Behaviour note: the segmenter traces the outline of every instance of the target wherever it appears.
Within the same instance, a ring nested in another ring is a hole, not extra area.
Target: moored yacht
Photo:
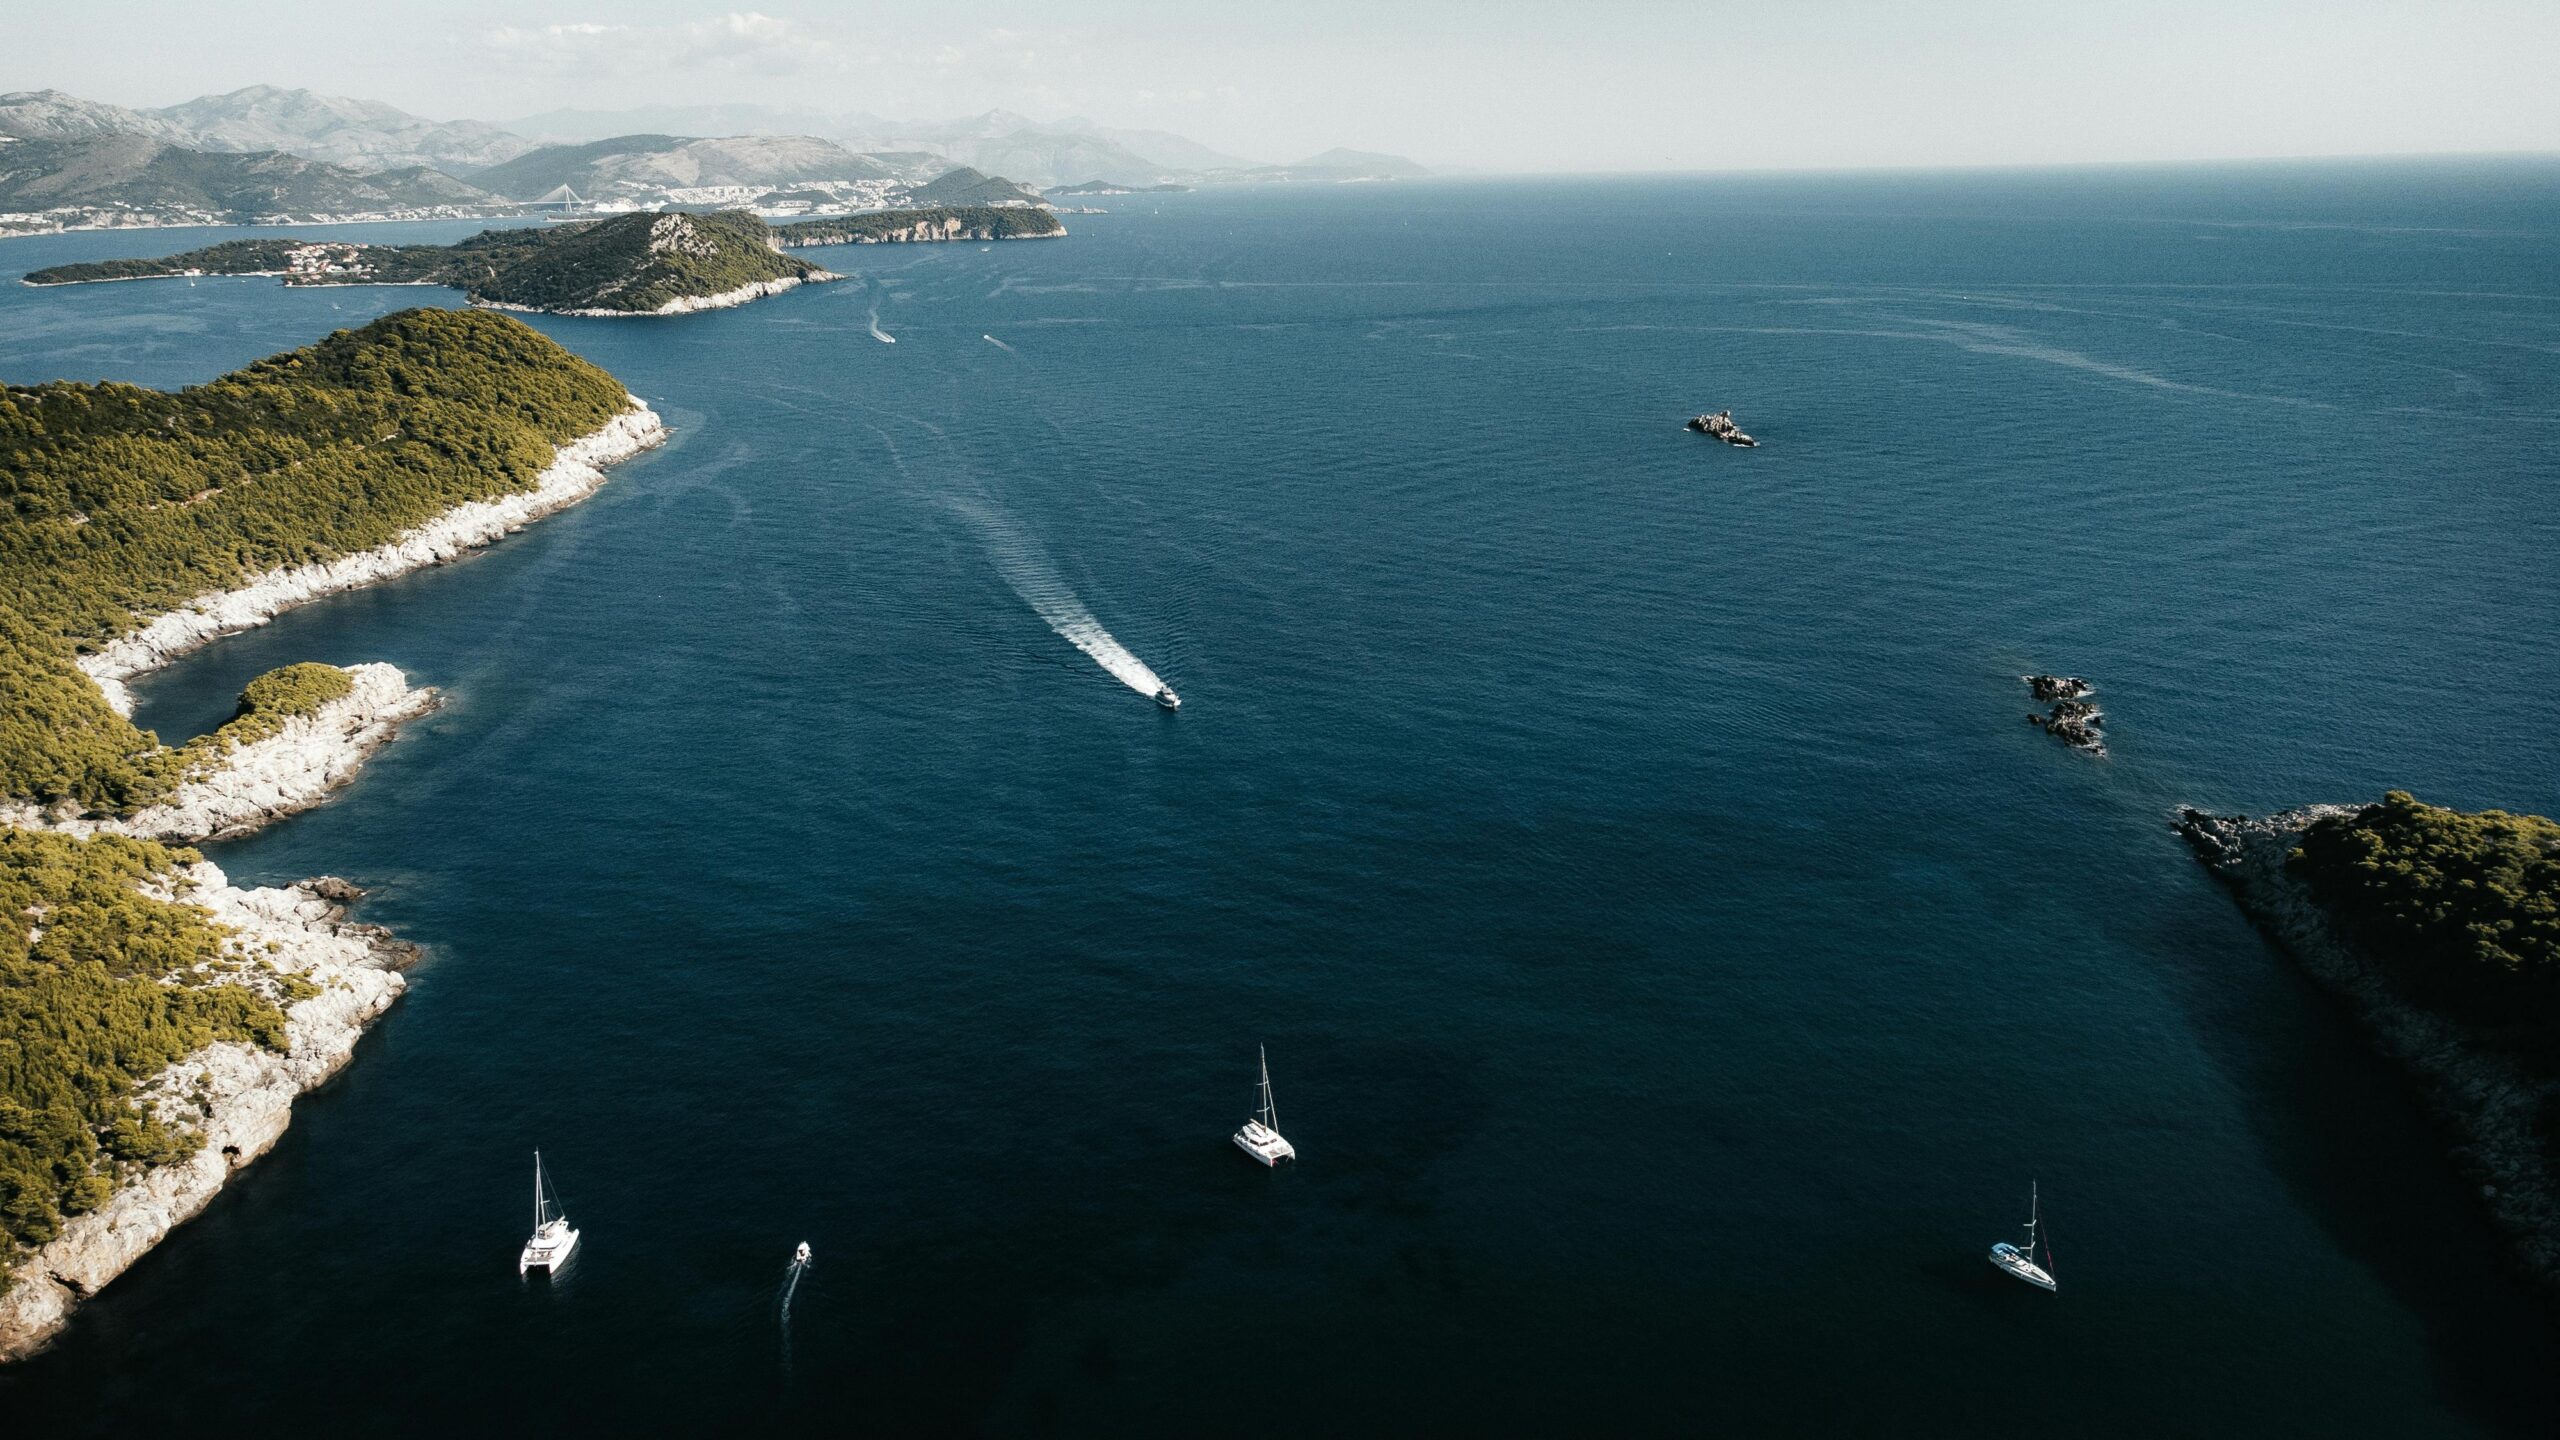
[[[2023,1248],[2006,1242],[1995,1243],[1989,1254],[1990,1263],[2021,1280],[2050,1292],[2058,1292],[2057,1282],[2049,1267],[2052,1261],[2049,1239],[2045,1240],[2045,1264],[2037,1264],[2035,1255],[2040,1233],[2040,1201],[2036,1187],[2031,1181],[2031,1215],[2026,1227],[2026,1242]]]
[[[1171,687],[1160,682],[1153,696],[1155,703],[1168,710],[1179,710],[1182,701]]]
[[[1259,1105],[1255,1112],[1231,1138],[1238,1147],[1267,1167],[1274,1167],[1284,1161],[1294,1161],[1295,1149],[1276,1129],[1276,1108],[1268,1072],[1267,1051],[1263,1051],[1261,1061],[1261,1073],[1258,1091]]]
[[[521,1252],[519,1268],[520,1276],[537,1267],[554,1275],[566,1264],[578,1241],[579,1232],[568,1224],[555,1196],[548,1187],[538,1149],[535,1153],[534,1230]]]

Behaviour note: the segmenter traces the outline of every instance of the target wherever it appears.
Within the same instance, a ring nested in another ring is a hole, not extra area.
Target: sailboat
[[[539,1150],[535,1154],[534,1218],[535,1227],[520,1256],[519,1275],[537,1267],[554,1275],[566,1264],[579,1239],[579,1232],[569,1226],[553,1192],[547,1184]]]
[[[1294,1161],[1294,1148],[1276,1129],[1276,1110],[1267,1062],[1267,1049],[1262,1049],[1258,1109],[1231,1138],[1238,1147],[1267,1167],[1274,1167],[1283,1161]]]
[[[2031,1181],[2031,1214],[2026,1226],[2026,1243],[2023,1248],[2006,1242],[1995,1243],[1988,1256],[1992,1264],[2015,1277],[2050,1292],[2058,1292],[2057,1282],[2050,1268],[2052,1261],[2049,1238],[2045,1239],[2045,1265],[2036,1264],[2035,1254],[2040,1235],[2040,1200],[2035,1184]]]

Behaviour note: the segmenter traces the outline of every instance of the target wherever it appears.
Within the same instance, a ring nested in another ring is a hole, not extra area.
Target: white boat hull
[[[2050,1292],[2058,1292],[2057,1284],[2053,1276],[2016,1246],[2003,1242],[1993,1246],[1988,1258],[1994,1266],[2026,1282]]]
[[[1275,1167],[1282,1162],[1295,1161],[1294,1147],[1275,1130],[1270,1129],[1255,1121],[1248,1121],[1232,1138],[1234,1143],[1247,1154],[1267,1167]]]
[[[579,1240],[579,1232],[567,1226],[565,1221],[554,1221],[537,1232],[529,1239],[520,1256],[519,1276],[537,1269],[554,1275],[567,1264]]]

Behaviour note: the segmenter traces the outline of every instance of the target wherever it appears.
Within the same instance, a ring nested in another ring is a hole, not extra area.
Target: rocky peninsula
[[[0,597],[0,779],[0,907],[29,917],[24,933],[0,929],[0,977],[24,1002],[0,1014],[0,1046],[21,1058],[0,1080],[0,1106],[40,1122],[0,1138],[0,1313],[0,1360],[38,1349],[75,1308],[188,1218],[286,1130],[293,1098],[343,1068],[363,1030],[398,998],[414,948],[345,915],[357,887],[327,877],[273,890],[237,887],[211,862],[161,844],[240,835],[324,801],[437,696],[386,664],[288,666],[253,680],[232,723],[174,750],[132,727],[126,681],[297,605],[454,558],[594,493],[610,466],[664,440],[660,417],[606,376],[511,319],[464,312],[406,312],[178,396],[118,387],[108,436],[189,434],[165,476],[154,452],[119,439],[117,473],[90,498],[100,413],[90,386],[0,391],[0,457],[23,500],[0,528],[0,553],[48,556]],[[227,471],[226,427],[243,427],[241,454],[264,455],[284,439],[267,418],[317,407],[346,421],[346,433],[296,436],[304,460],[264,475]],[[124,601],[127,628],[75,657],[42,641],[178,573],[229,579],[182,601]],[[330,558],[245,570],[282,514],[311,516],[284,552]],[[413,430],[446,444],[396,445]],[[479,463],[456,469],[446,445]]]
[[[2560,1296],[2560,1147],[2552,1122],[2560,1116],[2560,1076],[2555,1076],[2548,1039],[2533,1023],[2490,1019],[2472,986],[2482,980],[2452,980],[2428,971],[2450,959],[2391,923],[2358,918],[2362,907],[2315,879],[2324,867],[2304,850],[2391,832],[2394,819],[2532,821],[2532,817],[2470,816],[2424,807],[2398,791],[2377,806],[2312,805],[2258,818],[2183,810],[2176,827],[2208,868],[2228,886],[2251,923],[2353,1014],[2376,1047],[2409,1074],[2451,1139],[2451,1161],[2476,1192],[2523,1268],[2548,1292]],[[2541,848],[2540,911],[2548,916],[2548,870],[2560,862],[2539,836],[2526,839],[2527,850]],[[2424,859],[2398,873],[2434,868]],[[2532,1010],[2547,1011],[2547,996]]]
[[[310,992],[286,1006],[285,1044],[280,1048],[228,1039],[192,1053],[137,1088],[137,1099],[173,1130],[197,1142],[184,1160],[140,1170],[99,1207],[64,1221],[58,1236],[27,1254],[12,1268],[0,1296],[0,1362],[30,1355],[67,1322],[76,1306],[113,1280],[180,1224],[201,1212],[237,1170],[265,1154],[289,1127],[292,1100],[344,1068],[362,1031],[390,1007],[406,987],[400,971],[417,952],[378,928],[347,921],[344,903],[362,892],[327,876],[283,888],[238,888],[210,861],[179,866],[159,896],[200,907],[225,931],[229,955],[270,967],[255,982],[275,1001]]]

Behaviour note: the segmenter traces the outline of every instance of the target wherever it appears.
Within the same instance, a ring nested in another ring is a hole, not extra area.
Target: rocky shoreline
[[[2217,816],[2191,809],[2182,811],[2177,828],[2204,862],[2231,890],[2255,926],[2355,1013],[2379,1050],[2417,1079],[2428,1106],[2451,1133],[2454,1166],[2474,1185],[2493,1222],[2505,1233],[2520,1264],[2547,1293],[2560,1297],[2560,1185],[2539,1138],[2537,1121],[2560,1087],[2483,1044],[2457,1020],[2408,1002],[2382,965],[2339,927],[2330,912],[2285,865],[2305,829],[2318,818],[2356,813],[2359,807],[2316,804],[2261,818]]]
[[[167,799],[126,817],[87,817],[67,805],[48,812],[26,802],[0,802],[0,823],[82,836],[116,834],[169,843],[227,839],[251,833],[272,821],[316,806],[352,777],[370,755],[393,738],[401,724],[436,708],[439,694],[431,688],[411,687],[397,668],[380,662],[344,667],[352,683],[350,693],[307,715],[288,718],[273,735],[234,748],[220,765],[182,783]]]
[[[235,1171],[263,1155],[288,1128],[292,1100],[344,1068],[362,1031],[390,1007],[406,986],[399,971],[417,952],[378,927],[348,922],[343,902],[362,894],[346,882],[325,877],[282,888],[239,889],[210,861],[182,867],[190,884],[182,898],[204,907],[234,932],[229,949],[319,987],[320,993],[287,1008],[287,1049],[281,1053],[242,1042],[223,1042],[192,1054],[142,1087],[140,1100],[203,1138],[196,1154],[178,1163],[146,1170],[119,1188],[104,1207],[66,1221],[61,1236],[36,1249],[12,1271],[13,1284],[0,1295],[0,1362],[39,1350],[81,1302],[118,1276],[177,1226],[202,1211]]]
[[[363,893],[346,881],[325,877],[281,888],[239,889],[210,861],[182,866],[183,896],[233,931],[230,949],[318,986],[320,993],[288,1006],[286,1051],[227,1041],[190,1055],[141,1087],[143,1102],[205,1138],[194,1157],[131,1176],[102,1208],[67,1221],[62,1235],[23,1258],[0,1293],[0,1362],[40,1349],[77,1306],[211,1201],[234,1171],[266,1152],[289,1125],[291,1100],[343,1068],[365,1028],[389,1008],[406,986],[399,972],[418,952],[379,927],[348,921],[344,905]],[[221,636],[250,629],[299,604],[448,560],[595,493],[608,465],[662,443],[666,430],[657,414],[633,396],[630,410],[561,448],[532,491],[458,506],[381,547],[327,563],[269,572],[236,589],[204,596],[122,637],[80,663],[113,705],[129,716],[132,699],[123,684]],[[100,819],[0,802],[0,823],[80,835],[113,833],[172,842],[239,836],[325,800],[408,720],[435,707],[436,691],[411,685],[395,666],[369,662],[349,667],[350,693],[230,751],[219,766],[186,782],[166,800],[130,817]]]
[[[806,276],[786,276],[752,283],[712,295],[680,297],[651,310],[641,311],[594,308],[556,309],[476,299],[471,303],[483,309],[597,318],[637,318],[678,315],[738,306],[762,298],[781,294],[804,284],[819,284],[842,280],[844,276],[820,269]]]
[[[430,565],[444,563],[588,497],[605,482],[604,468],[662,443],[667,435],[662,419],[637,396],[629,396],[629,408],[597,430],[561,446],[531,490],[460,505],[378,547],[330,561],[266,572],[233,589],[204,594],[78,660],[119,712],[131,716],[132,703],[121,682],[162,667],[217,638],[265,625],[276,615],[314,599],[390,579]]]

